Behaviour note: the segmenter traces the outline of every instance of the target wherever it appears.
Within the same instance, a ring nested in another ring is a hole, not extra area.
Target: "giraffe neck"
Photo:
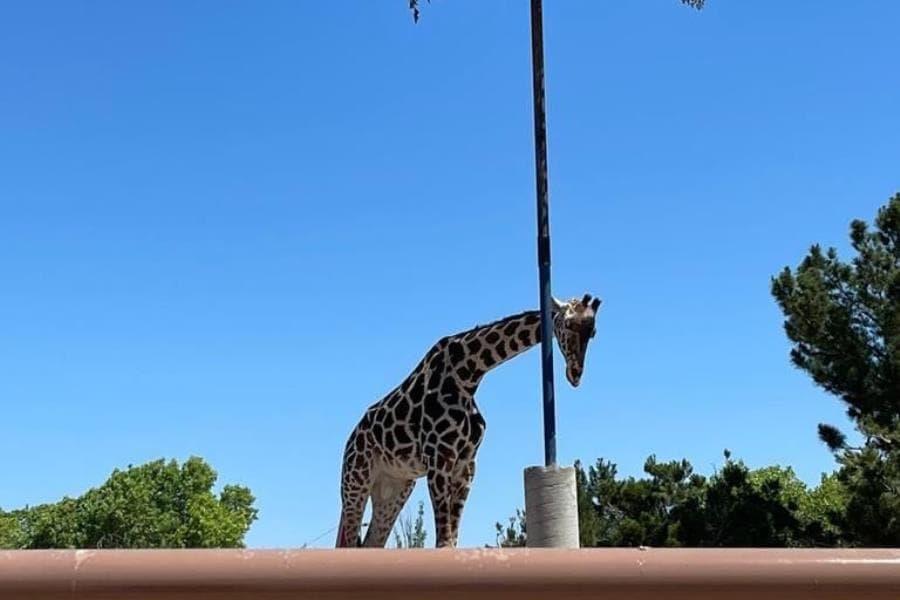
[[[448,337],[448,352],[451,365],[459,379],[471,385],[477,385],[486,373],[538,344],[541,340],[539,311],[534,310],[521,313]]]

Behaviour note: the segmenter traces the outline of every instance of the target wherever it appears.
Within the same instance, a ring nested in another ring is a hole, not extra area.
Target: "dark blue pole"
[[[547,153],[542,15],[542,0],[531,0],[532,57],[536,185],[538,237],[537,241],[539,273],[541,325],[541,355],[543,390],[543,408],[545,467],[556,465],[556,434],[552,339],[552,306],[550,276],[550,244]]]

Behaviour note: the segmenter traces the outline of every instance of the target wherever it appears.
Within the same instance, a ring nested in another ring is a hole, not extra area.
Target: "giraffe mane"
[[[466,330],[462,331],[459,335],[463,335],[477,330],[490,327],[512,320],[523,317],[531,313],[538,312],[534,310],[525,310],[518,313],[494,320],[484,324],[478,324]]]

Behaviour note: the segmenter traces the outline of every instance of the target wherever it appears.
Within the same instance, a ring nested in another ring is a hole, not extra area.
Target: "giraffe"
[[[368,408],[350,435],[344,448],[341,482],[342,508],[336,543],[337,547],[384,547],[398,515],[420,477],[426,477],[434,516],[436,544],[438,548],[456,548],[461,515],[475,474],[475,457],[487,426],[475,402],[476,390],[487,372],[541,342],[540,312],[532,309],[440,339],[428,351],[411,373],[394,389]],[[580,384],[588,341],[595,336],[595,318],[602,300],[586,295],[563,302],[553,297],[551,308],[553,332],[566,363],[565,377],[574,388]],[[372,498],[372,516],[363,541],[359,535],[366,502]]]

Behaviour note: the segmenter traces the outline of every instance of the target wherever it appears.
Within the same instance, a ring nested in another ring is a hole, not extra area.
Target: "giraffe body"
[[[486,429],[486,423],[476,404],[475,394],[482,379],[487,372],[540,342],[540,315],[538,311],[526,311],[486,325],[439,339],[398,387],[368,408],[351,433],[345,445],[341,478],[342,510],[336,545],[340,547],[384,547],[399,513],[419,478],[426,477],[435,519],[436,546],[456,547],[462,512],[475,474],[475,458]],[[572,385],[579,384],[587,342],[594,332],[594,317],[601,300],[585,295],[584,299],[554,304],[554,331],[567,362],[566,375]],[[364,540],[359,537],[365,505],[370,498],[372,502],[372,515]]]

